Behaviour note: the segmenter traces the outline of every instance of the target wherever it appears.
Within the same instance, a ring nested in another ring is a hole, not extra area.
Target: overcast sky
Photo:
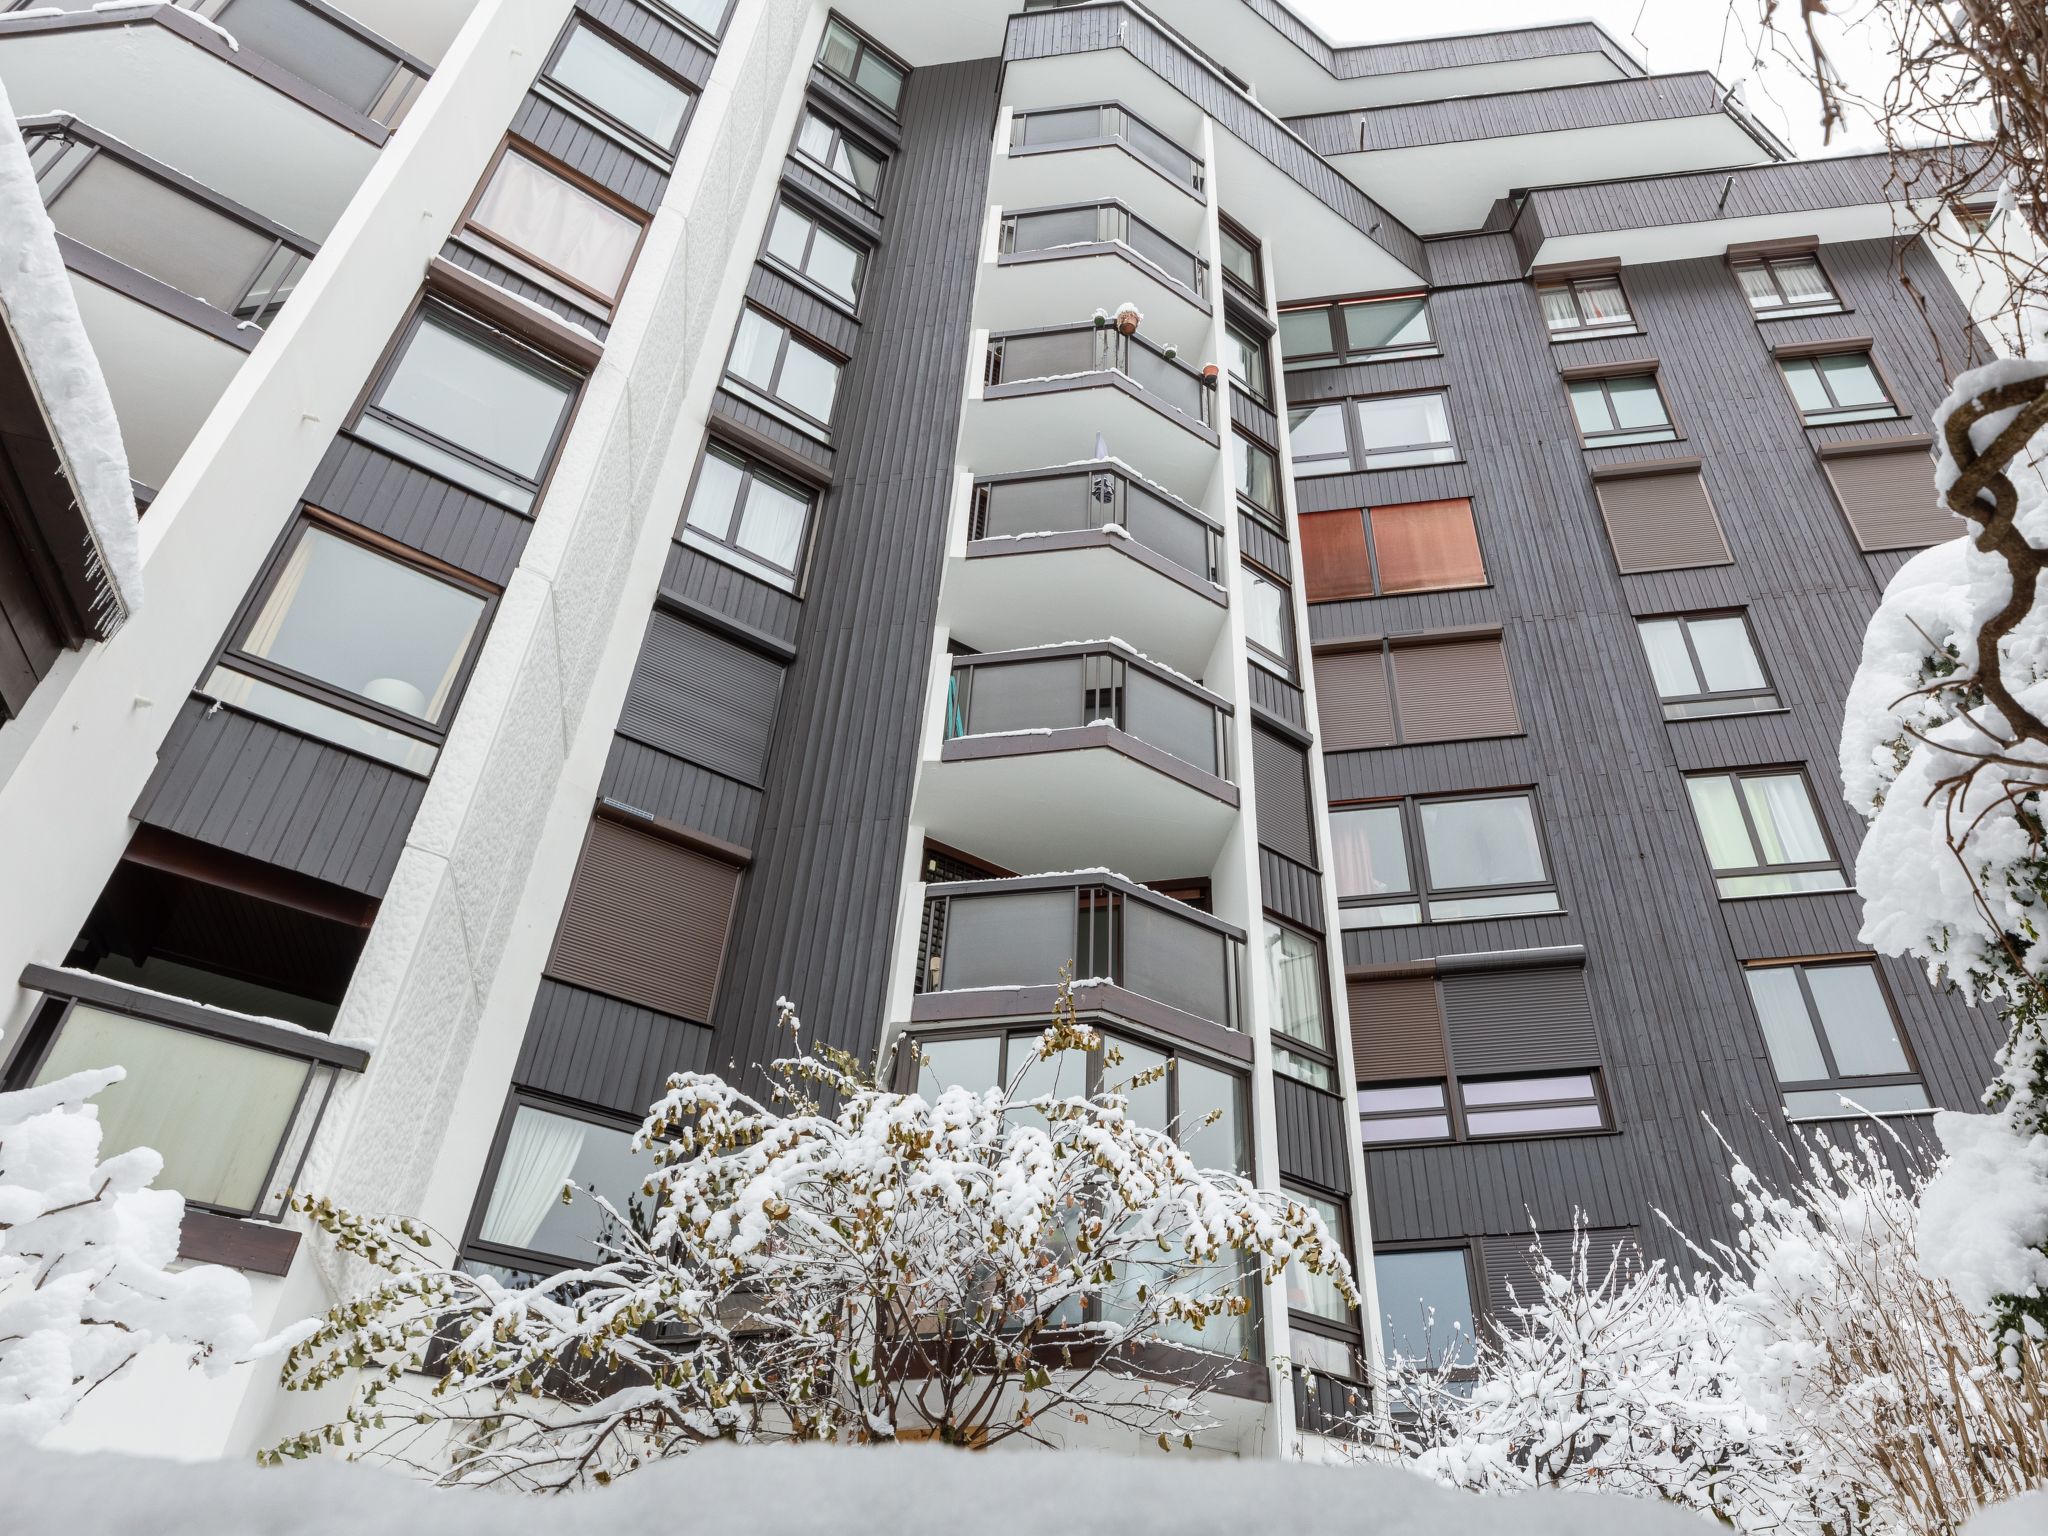
[[[1426,7],[1379,0],[1288,0],[1335,42],[1369,42],[1445,32],[1466,32],[1592,17],[1658,74],[1706,69],[1727,84],[1742,80],[1744,99],[1755,116],[1803,156],[1877,147],[1868,125],[1859,124],[1823,149],[1814,99],[1783,63],[1767,58],[1763,69],[1757,67],[1759,0],[1556,0],[1438,0]],[[1854,89],[1876,95],[1894,70],[1889,51],[1874,27],[1850,27],[1835,45],[1835,61]],[[1780,8],[1796,25],[1798,0],[1781,0]],[[1842,0],[1856,9],[1869,0]]]

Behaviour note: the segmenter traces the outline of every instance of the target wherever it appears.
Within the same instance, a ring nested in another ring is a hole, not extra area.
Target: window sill
[[[1341,919],[1346,908],[1340,898],[1339,932],[1370,934],[1386,932],[1406,932],[1418,930],[1459,928],[1479,923],[1517,921],[1570,916],[1570,909],[1562,907],[1544,911],[1482,915],[1462,918],[1427,919],[1417,922],[1359,926],[1346,926]],[[1721,898],[1725,900],[1752,899],[1756,898]],[[1366,910],[1362,907],[1352,907],[1347,910]]]
[[[1835,427],[1860,426],[1914,420],[1912,413],[1895,410],[1888,414],[1850,417],[1840,419],[1816,421],[1802,418],[1802,425],[1809,431]],[[1920,446],[1915,444],[1902,441],[1901,447]]]
[[[276,1276],[287,1275],[302,1235],[296,1230],[270,1222],[231,1217],[188,1205],[180,1228],[178,1259],[186,1262],[219,1264],[253,1273]]]
[[[1374,475],[1394,474],[1416,470],[1464,467],[1470,463],[1465,457],[1460,457],[1408,464],[1357,467],[1349,465],[1318,471],[1295,468],[1292,477],[1296,481],[1328,479],[1341,475],[1369,474]]]
[[[1724,722],[1734,720],[1767,718],[1792,714],[1791,707],[1782,705],[1774,709],[1740,711],[1684,716],[1664,716],[1664,722],[1668,725],[1682,725],[1707,722]]]
[[[1549,335],[1550,345],[1564,345],[1594,340],[1645,337],[1648,333],[1637,325],[1625,328],[1592,328],[1566,333],[1553,333]]]
[[[1741,903],[1770,900],[1800,899],[1804,898],[1852,896],[1859,894],[1854,884],[1846,884],[1836,889],[1797,891],[1740,895],[1724,895],[1717,892],[1717,900],[1723,903]]]
[[[1771,312],[1753,311],[1753,317],[1759,325],[1780,321],[1809,318],[1830,317],[1856,313],[1854,307],[1843,305],[1798,309],[1788,309]]]
[[[1283,361],[1283,372],[1304,372],[1400,362],[1442,359],[1445,355],[1439,347],[1410,351],[1388,351],[1340,356],[1336,355],[1289,359]]]
[[[1532,1132],[1516,1135],[1438,1138],[1377,1142],[1361,1140],[1362,1151],[1368,1156],[1380,1151],[1434,1147],[1466,1147],[1534,1141],[1615,1137],[1623,1134],[1619,1126]]]
[[[1369,592],[1307,599],[1310,607],[1346,602],[1378,602],[1430,596],[1452,592],[1472,592],[1493,590],[1495,585],[1491,581],[1467,586],[1418,588],[1392,592]]]
[[[1824,1115],[1786,1115],[1787,1124],[1803,1125],[1837,1123],[1847,1121],[1908,1119],[1929,1117],[1944,1112],[1941,1106],[1930,1105],[1923,1108],[1904,1110],[1876,1111],[1845,1108],[1838,1112]],[[1844,1096],[1853,1097],[1853,1092],[1844,1089]]]
[[[1621,448],[1660,448],[1686,443],[1690,440],[1686,434],[1680,433],[1670,437],[1624,443],[1585,442],[1582,438],[1582,451],[1590,453],[1610,451]]]

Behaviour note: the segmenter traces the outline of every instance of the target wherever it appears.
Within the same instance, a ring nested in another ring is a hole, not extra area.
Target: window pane
[[[1651,426],[1668,425],[1669,419],[1653,376],[1640,375],[1606,380],[1616,424],[1622,429],[1637,429]]]
[[[1449,1140],[1450,1125],[1447,1115],[1438,1114],[1367,1119],[1360,1122],[1361,1139],[1367,1143],[1379,1143],[1436,1140]]]
[[[734,543],[783,571],[795,571],[809,508],[808,498],[756,474],[750,485]]]
[[[1473,800],[1424,802],[1420,807],[1422,836],[1431,889],[1456,889],[1479,886],[1541,883],[1545,873],[1530,802],[1526,796],[1504,796]]]
[[[215,666],[199,690],[212,699],[285,726],[297,732],[339,745],[419,775],[431,772],[438,755],[437,746],[300,692],[263,681],[227,666]]]
[[[613,1224],[596,1201],[581,1194],[566,1204],[560,1196],[566,1182],[605,1196],[625,1221],[643,1221],[650,1204],[639,1188],[654,1166],[651,1154],[632,1150],[633,1133],[522,1105],[517,1110],[478,1236],[482,1241],[554,1255],[578,1262],[598,1260],[600,1243],[614,1238]]]
[[[1805,974],[1820,1016],[1820,1022],[1842,1076],[1890,1075],[1912,1071],[1890,1010],[1872,967],[1860,965],[1808,967]]]
[[[1766,680],[1752,646],[1747,625],[1741,617],[1730,616],[1690,621],[1691,637],[1705,675],[1705,690],[1717,692],[1760,689],[1766,686]]]
[[[960,1085],[978,1093],[998,1085],[1002,1078],[1002,1036],[990,1035],[961,1039],[948,1039],[919,1042],[916,1047],[923,1060],[918,1070],[916,1091],[928,1101],[934,1101],[946,1087]]]
[[[1232,438],[1236,490],[1251,504],[1267,512],[1273,511],[1277,462],[1270,452],[1238,434]]]
[[[851,79],[860,50],[859,39],[844,25],[835,20],[828,23],[821,45],[819,61],[828,71],[847,79]]]
[[[1341,306],[1348,350],[1366,352],[1398,347],[1423,346],[1431,341],[1425,299],[1415,297]]]
[[[641,225],[525,157],[509,153],[503,156],[472,217],[476,224],[608,298],[615,295],[631,260]]]
[[[1406,894],[1414,889],[1408,869],[1400,808],[1393,804],[1330,812],[1330,824],[1336,877],[1340,898]]]
[[[1329,1276],[1309,1273],[1298,1261],[1287,1266],[1285,1282],[1288,1308],[1341,1324],[1350,1324],[1353,1311]],[[1344,1242],[1345,1225],[1342,1212],[1335,1203],[1315,1195],[1289,1190],[1285,1194],[1318,1215],[1328,1229],[1333,1243],[1341,1248]]]
[[[1809,1082],[1824,1079],[1829,1075],[1800,991],[1796,967],[1748,969],[1746,976],[1770,1058],[1780,1082]]]
[[[1803,778],[1796,774],[1744,777],[1741,782],[1762,848],[1764,864],[1820,862],[1832,857],[1816,817]]]
[[[1732,780],[1724,775],[1688,777],[1687,788],[1711,865],[1715,870],[1751,868],[1760,862],[1745,825]]]
[[[806,112],[801,124],[797,142],[799,151],[827,165],[834,164],[833,147],[836,135],[832,125],[814,113]]]
[[[880,157],[849,141],[842,139],[833,168],[871,199],[878,194],[883,162]]]
[[[1886,404],[1887,397],[1867,354],[1843,354],[1823,357],[1817,360],[1831,389],[1836,403],[1843,407]]]
[[[1237,278],[1254,292],[1260,292],[1259,260],[1253,248],[1226,227],[1220,230],[1220,248],[1223,265],[1226,271]]]
[[[840,368],[836,363],[801,343],[792,341],[785,354],[781,378],[776,393],[778,398],[821,423],[831,420]]]
[[[1274,1026],[1279,1032],[1314,1049],[1328,1052],[1331,1047],[1329,1023],[1323,1007],[1323,986],[1320,947],[1309,936],[1270,921],[1265,924],[1266,960],[1276,1008]]]
[[[1617,279],[1603,279],[1575,284],[1579,308],[1588,324],[1621,324],[1631,319],[1621,285]]]
[[[1377,1253],[1373,1258],[1383,1349],[1386,1357],[1470,1364],[1473,1359],[1474,1318],[1465,1250],[1459,1249]]]
[[[766,392],[772,389],[776,361],[785,332],[758,311],[750,309],[743,311],[733,349],[729,372]]]
[[[1361,1113],[1372,1114],[1412,1110],[1444,1108],[1445,1090],[1441,1082],[1385,1088],[1361,1088],[1357,1090],[1358,1107]]]
[[[1390,593],[1483,585],[1487,580],[1470,503],[1464,500],[1448,500],[1374,507],[1369,514],[1381,592]]]
[[[1185,1057],[1180,1057],[1172,1068],[1179,1095],[1178,1136],[1184,1148],[1199,1167],[1246,1173],[1250,1168],[1240,1079]],[[1219,1114],[1212,1124],[1202,1123],[1213,1113]],[[1126,1062],[1132,1054],[1126,1049]]]
[[[1798,407],[1804,414],[1830,410],[1833,404],[1820,380],[1816,367],[1811,359],[1787,359],[1780,362],[1781,371],[1791,389]]]
[[[1844,878],[1837,869],[1821,869],[1724,876],[1717,880],[1719,894],[1729,897],[1754,897],[1841,890],[1845,888]]]
[[[869,50],[863,57],[852,82],[891,111],[897,107],[903,82],[902,74],[878,55]]]
[[[1431,905],[1432,921],[1448,922],[1482,918],[1559,911],[1559,899],[1555,891],[1543,890],[1490,896],[1434,900]]]
[[[1289,409],[1290,442],[1297,465],[1304,459],[1335,457],[1348,460],[1348,454],[1341,402]],[[1341,471],[1347,465],[1341,462],[1333,465],[1318,466],[1313,472]]]
[[[1546,323],[1552,331],[1578,328],[1580,322],[1577,306],[1569,287],[1559,286],[1539,289],[1539,296]]]
[[[1333,344],[1329,309],[1321,307],[1307,310],[1283,311],[1278,316],[1278,336],[1283,355],[1290,359],[1327,355],[1333,351]]]
[[[1462,1082],[1460,1087],[1466,1105],[1477,1107],[1577,1099],[1590,1099],[1595,1096],[1591,1077],[1583,1074],[1561,1075]]]
[[[1603,1121],[1598,1105],[1580,1103],[1535,1106],[1511,1109],[1468,1112],[1466,1119],[1468,1133],[1473,1136],[1530,1135],[1562,1131],[1603,1128]]]
[[[1264,343],[1233,329],[1226,329],[1226,354],[1229,360],[1229,371],[1234,380],[1251,392],[1263,396],[1267,389]]]
[[[1337,1083],[1333,1069],[1326,1063],[1276,1044],[1273,1050],[1275,1070],[1328,1092],[1337,1092]]]
[[[1450,437],[1444,399],[1441,394],[1422,394],[1357,401],[1356,405],[1362,440],[1368,452],[1423,444],[1448,443]]]
[[[818,227],[813,237],[808,266],[804,269],[811,278],[829,291],[851,303],[857,299],[862,251],[822,227]]]
[[[687,93],[590,29],[576,26],[551,72],[551,78],[658,145],[673,146],[689,107]]]
[[[1788,302],[1797,304],[1833,300],[1834,294],[1817,259],[1803,258],[1797,260],[1779,261],[1771,264]]]
[[[1292,657],[1290,618],[1286,593],[1282,588],[1251,571],[1246,570],[1246,622],[1248,639],[1270,653],[1291,663]]]
[[[375,399],[381,409],[529,480],[539,479],[572,391],[567,382],[529,367],[430,313],[426,314]]]
[[[722,541],[731,535],[734,505],[745,473],[739,463],[715,452],[708,452],[702,462],[697,483],[687,511],[686,524]]]
[[[802,270],[813,225],[811,220],[786,205],[777,208],[767,245],[768,253],[793,268]]]
[[[1666,620],[1639,621],[1639,631],[1660,697],[1668,698],[1693,695],[1705,691],[1695,673],[1685,644],[1681,620]]]
[[[1574,380],[1569,385],[1570,398],[1581,431],[1589,435],[1613,430],[1615,423],[1609,410],[1601,382],[1597,380]]]
[[[241,650],[420,719],[439,721],[485,604],[480,597],[314,526],[302,534],[241,644]]]
[[[1768,269],[1762,265],[1736,267],[1736,275],[1752,307],[1760,310],[1777,307],[1783,302]]]

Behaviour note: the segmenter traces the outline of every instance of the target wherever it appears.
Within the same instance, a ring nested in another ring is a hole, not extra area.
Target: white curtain
[[[608,298],[615,295],[639,237],[639,225],[521,155],[507,153],[472,215],[477,224],[523,251],[543,260]]]
[[[317,538],[323,537],[318,530],[308,529],[301,536],[257,618],[243,647],[251,655],[268,657],[276,643],[307,574]]]
[[[588,1128],[580,1122],[522,1106],[516,1116],[480,1233],[482,1240],[520,1248],[532,1248],[543,1222],[560,1201],[562,1189],[577,1161]]]

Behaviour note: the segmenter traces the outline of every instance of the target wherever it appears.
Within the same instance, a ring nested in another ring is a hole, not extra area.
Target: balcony
[[[34,0],[0,17],[0,73],[18,115],[74,114],[103,134],[313,242],[324,239],[428,74],[425,65],[318,0],[197,0],[189,7],[153,3],[98,11],[78,0],[54,8]]]
[[[1219,439],[1213,425],[1217,394],[1198,372],[1143,335],[1125,336],[1112,328],[1071,325],[991,335],[979,384],[970,396],[963,423],[962,456],[975,470],[995,474],[1031,469],[1048,461],[1078,461],[1095,455],[1100,438],[1118,458],[1141,464],[1183,500],[1200,502],[1212,476]]]
[[[1227,759],[1229,703],[1204,688],[1114,642],[1097,641],[955,657],[946,695],[944,738],[938,761],[928,762],[918,790],[918,816],[931,836],[1011,866],[1109,863],[1140,879],[1169,879],[1212,870],[1240,802]]]
[[[1064,874],[928,885],[912,1012],[913,1023],[1049,1016],[1063,967],[1071,967],[1080,1008],[1146,1024],[1228,1055],[1248,1058],[1248,1044],[1241,1035],[1244,934],[1230,924],[1105,870],[1087,870]]]
[[[1203,215],[1207,172],[1200,158],[1182,143],[1122,104],[1102,103],[1012,114],[1008,149],[992,169],[990,197],[1006,208],[1050,207],[1070,202],[1078,191],[1092,198],[1116,201],[1157,226],[1168,229]]]
[[[954,637],[981,650],[1004,650],[1051,642],[1099,628],[1110,614],[1125,639],[1148,655],[1191,675],[1207,672],[1226,616],[1226,594],[1220,583],[1224,531],[1219,524],[1113,461],[1099,460],[980,481],[975,487],[964,549],[950,564],[941,593],[941,619]]]
[[[1197,357],[1209,344],[1212,310],[1207,295],[1207,265],[1191,247],[1201,242],[1200,220],[1192,217],[1175,226],[1187,239],[1187,244],[1117,202],[1089,202],[1053,208],[1007,210],[1001,223],[994,271],[983,271],[977,291],[976,324],[992,331],[1020,330],[1097,306],[1114,309],[1124,302],[1135,303],[1143,314],[1146,336]]]
[[[103,366],[136,479],[160,486],[241,362],[316,254],[310,242],[68,116],[25,119],[21,125],[39,190],[51,215],[91,339]]]

